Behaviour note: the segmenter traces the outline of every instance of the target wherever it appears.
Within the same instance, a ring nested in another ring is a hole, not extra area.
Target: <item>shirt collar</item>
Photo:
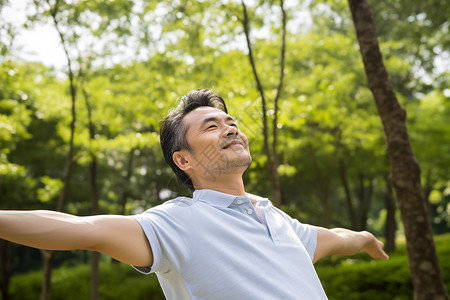
[[[248,198],[249,198],[256,202],[269,202],[269,199],[268,198],[264,198],[259,196],[248,193],[246,193]]]
[[[251,198],[258,202],[263,201],[268,201],[268,198],[263,198],[246,192],[247,196],[237,196],[224,193],[213,190],[207,189],[200,190],[195,190],[193,193],[193,197],[195,201],[202,201],[208,203],[213,206],[220,207],[229,207],[237,198],[245,199],[249,202]]]
[[[201,190],[195,190],[193,194],[193,197],[195,201],[201,201],[206,202],[211,205],[213,206],[220,207],[228,207],[238,198],[243,198],[248,199],[248,197],[244,196],[237,196],[224,193],[208,189],[203,189]]]

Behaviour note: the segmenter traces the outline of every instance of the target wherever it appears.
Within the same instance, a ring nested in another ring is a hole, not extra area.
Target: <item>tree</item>
[[[387,143],[391,167],[390,179],[396,192],[407,239],[407,247],[415,294],[415,299],[448,299],[441,274],[431,229],[427,206],[420,181],[420,168],[411,148],[405,123],[406,112],[398,102],[384,65],[379,47],[371,10],[366,0],[348,0],[353,19],[369,86],[372,92],[382,122]]]
[[[11,152],[16,148],[21,139],[29,139],[31,135],[27,128],[31,121],[31,112],[29,108],[31,100],[23,83],[24,77],[20,66],[10,61],[0,63],[0,175],[0,193],[2,200],[0,206],[3,209],[10,209],[19,206],[29,206],[32,195],[35,191],[36,185],[36,181],[30,177],[30,173],[26,166],[12,162],[9,156]],[[0,291],[3,299],[10,300],[9,289],[10,278],[13,271],[13,263],[14,245],[7,241],[0,239]],[[17,90],[18,84],[22,85],[22,90]]]
[[[63,177],[63,185],[60,192],[56,209],[56,211],[62,211],[67,197],[67,191],[69,186],[74,160],[74,140],[75,134],[76,112],[76,88],[74,80],[74,72],[72,68],[72,61],[69,55],[64,35],[60,29],[57,14],[59,14],[59,0],[53,5],[47,3],[51,6],[50,13],[56,29],[59,35],[66,55],[68,66],[68,71],[70,87],[71,109],[71,114],[72,118],[70,124],[70,130],[69,149],[67,155]],[[44,276],[42,284],[42,289],[41,300],[45,300],[50,299],[52,262],[53,261],[54,251],[41,250],[44,260]]]
[[[286,36],[286,30],[287,16],[284,7],[284,1],[280,0],[281,20],[281,31],[282,39],[280,49],[280,70],[278,83],[273,101],[273,109],[268,109],[267,105],[266,94],[261,80],[256,67],[256,62],[254,56],[250,38],[250,21],[248,11],[244,1],[242,0],[243,16],[240,20],[243,26],[248,52],[248,56],[252,69],[257,89],[260,95],[261,100],[262,120],[263,146],[264,152],[267,158],[267,165],[272,185],[272,190],[274,198],[274,205],[278,207],[282,205],[282,201],[281,186],[278,167],[279,167],[278,148],[278,127],[279,101],[283,88],[283,83],[285,68]],[[269,110],[273,111],[272,128],[271,126],[272,132],[269,136],[268,113]]]

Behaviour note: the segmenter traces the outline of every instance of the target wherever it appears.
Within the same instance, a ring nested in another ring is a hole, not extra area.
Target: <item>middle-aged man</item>
[[[351,255],[363,249],[373,258],[388,259],[381,242],[368,232],[357,232],[344,229],[327,229],[300,223],[272,205],[268,199],[246,193],[242,176],[252,161],[247,138],[240,130],[237,123],[228,113],[223,99],[209,90],[193,90],[181,99],[177,108],[169,112],[161,127],[161,144],[164,156],[179,179],[193,191],[193,198],[179,197],[134,216],[118,216],[106,215],[81,217],[50,211],[0,211],[0,238],[38,248],[57,250],[83,249],[102,252],[125,263],[130,264],[143,273],[156,273],[167,299],[189,299],[226,300],[249,299],[261,300],[290,299],[323,299],[327,298],[312,264],[324,256],[336,254]]]

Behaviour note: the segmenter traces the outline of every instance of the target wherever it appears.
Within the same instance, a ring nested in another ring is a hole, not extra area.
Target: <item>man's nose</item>
[[[226,133],[226,135],[227,137],[233,135],[238,135],[238,129],[234,126],[228,126]]]

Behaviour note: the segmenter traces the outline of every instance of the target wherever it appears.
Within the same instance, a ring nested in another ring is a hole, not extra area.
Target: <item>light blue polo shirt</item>
[[[180,197],[150,209],[135,217],[145,232],[153,251],[154,262],[152,268],[136,268],[145,274],[155,272],[167,299],[224,300],[248,300],[303,299],[307,300],[327,298],[312,263],[317,240],[317,232],[313,226],[302,224],[273,206],[269,200],[247,193],[248,197],[230,195],[211,190],[196,190],[192,198]],[[257,202],[257,212],[251,202],[250,198]]]

